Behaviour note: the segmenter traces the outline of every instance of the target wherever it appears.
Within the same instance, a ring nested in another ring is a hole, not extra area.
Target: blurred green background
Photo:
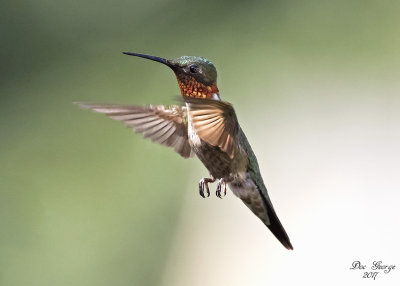
[[[123,50],[171,58],[187,54],[208,57],[220,71],[218,83],[222,98],[234,104],[241,122],[262,162],[270,160],[275,154],[305,152],[305,142],[318,141],[332,130],[328,123],[352,124],[357,121],[341,121],[344,107],[347,112],[368,104],[365,115],[384,116],[397,116],[400,67],[400,1],[122,1],[31,1],[3,1],[0,5],[0,161],[0,285],[160,285],[171,266],[167,266],[185,195],[190,194],[189,200],[198,203],[197,180],[208,174],[197,160],[184,160],[171,150],[142,139],[118,123],[72,105],[72,101],[86,101],[137,104],[170,104],[179,92],[174,75],[168,68],[149,61],[121,55]],[[291,172],[300,172],[305,167],[297,164],[298,169],[286,169],[291,161],[287,159],[273,164],[260,164],[272,177],[285,176],[289,181]],[[302,193],[271,179],[277,190],[287,188],[285,195],[297,200],[302,197]],[[309,138],[296,137],[297,133],[321,120],[328,124],[309,132]],[[285,214],[293,233],[298,222],[293,215]],[[313,164],[323,169],[325,164],[319,151]],[[298,118],[305,119],[302,126],[295,124]],[[285,212],[283,197],[279,213]],[[293,133],[284,138],[285,130]]]

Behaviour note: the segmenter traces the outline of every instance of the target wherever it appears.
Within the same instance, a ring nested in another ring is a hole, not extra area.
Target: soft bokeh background
[[[313,283],[332,285],[343,283],[355,285],[400,285],[399,269],[378,276],[374,283],[362,278],[363,271],[348,270],[355,259],[368,266],[376,259],[400,267],[399,231],[400,107],[400,1],[394,1],[145,1],[46,1],[8,0],[0,4],[0,260],[0,285],[97,285],[281,285]],[[219,72],[219,86],[222,98],[234,104],[240,121],[258,157],[262,172],[276,209],[292,240],[295,251],[286,251],[255,216],[230,192],[223,200],[212,197],[204,201],[197,193],[197,181],[208,174],[198,160],[183,160],[171,150],[151,143],[132,133],[121,124],[72,105],[72,101],[87,101],[144,104],[172,103],[179,91],[173,74],[169,69],[155,63],[121,55],[126,50],[171,58],[183,55],[202,55],[213,61]]]

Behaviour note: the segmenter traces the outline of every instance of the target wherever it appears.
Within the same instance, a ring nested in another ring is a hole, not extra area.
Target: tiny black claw
[[[213,178],[204,178],[200,180],[199,185],[199,191],[200,195],[204,198],[206,197],[205,194],[205,190],[207,194],[207,197],[210,197],[210,192],[208,184],[211,183],[212,183],[216,180]]]
[[[202,183],[200,181],[199,186],[199,192],[202,197],[205,198],[204,193],[204,187]]]
[[[219,182],[217,186],[216,195],[217,197],[222,199],[221,194],[221,185]]]

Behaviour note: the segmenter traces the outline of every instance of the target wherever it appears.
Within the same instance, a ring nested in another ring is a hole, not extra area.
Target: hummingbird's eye
[[[191,73],[197,73],[199,69],[197,65],[191,65],[189,68]]]

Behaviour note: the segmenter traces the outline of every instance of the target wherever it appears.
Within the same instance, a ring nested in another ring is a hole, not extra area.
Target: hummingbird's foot
[[[223,195],[225,198],[226,194],[226,182],[223,178],[221,179],[220,179],[218,183],[216,192],[216,196],[222,199],[221,193],[222,187],[223,184],[224,186],[224,193],[223,191],[224,195]]]
[[[208,188],[208,183],[212,183],[216,181],[215,180],[214,178],[202,178],[199,183],[199,192],[202,197],[205,198],[204,191],[204,187],[206,187],[207,197],[211,196],[210,195],[209,186]]]

